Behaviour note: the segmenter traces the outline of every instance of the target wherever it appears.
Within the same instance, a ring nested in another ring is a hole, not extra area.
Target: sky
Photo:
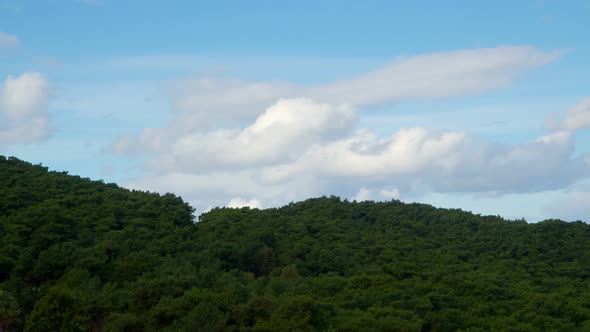
[[[322,195],[335,195],[351,200],[419,202],[534,222],[550,218],[590,221],[590,20],[590,1],[293,1],[288,3],[272,1],[0,0],[0,155],[12,156],[58,170],[135,189],[180,195],[201,213],[217,206],[267,208]]]

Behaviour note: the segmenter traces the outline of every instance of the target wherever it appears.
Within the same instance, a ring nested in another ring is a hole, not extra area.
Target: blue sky
[[[533,221],[551,218],[590,220],[590,86],[589,1],[451,1],[447,2],[385,1],[301,1],[282,4],[271,1],[222,1],[0,0],[0,154],[15,156],[56,169],[133,188],[180,194],[201,212],[218,205],[271,207],[313,196],[333,194],[352,199],[416,201]]]

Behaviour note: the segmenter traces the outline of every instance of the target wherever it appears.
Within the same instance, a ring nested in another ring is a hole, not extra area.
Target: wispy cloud
[[[557,119],[553,118],[548,121],[548,125],[551,129],[556,130],[563,130],[572,131],[586,128],[590,128],[590,97],[580,102],[565,113],[561,119]]]
[[[189,123],[197,124],[213,120],[217,122],[229,119],[252,119],[263,109],[269,106],[281,98],[308,97],[321,102],[350,105],[363,108],[368,106],[391,103],[412,99],[424,99],[471,95],[491,90],[510,84],[524,72],[551,62],[559,58],[562,52],[544,52],[536,48],[525,46],[518,46],[443,52],[400,58],[364,74],[327,84],[306,86],[282,82],[251,82],[234,79],[205,77],[182,80],[175,84],[173,98],[176,109],[188,115],[181,121],[185,126]]]
[[[473,94],[497,88],[509,84],[523,71],[544,65],[555,60],[560,56],[561,52],[544,52],[532,47],[522,46],[518,47],[506,47],[466,50],[436,53],[398,59],[390,64],[363,75],[331,84],[318,87],[311,94],[318,99],[343,102],[361,106],[395,102],[405,99],[414,98],[438,98]]]

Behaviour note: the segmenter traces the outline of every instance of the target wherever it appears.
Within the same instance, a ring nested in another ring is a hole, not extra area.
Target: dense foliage
[[[311,199],[274,209],[215,209],[201,216],[195,224],[190,206],[174,195],[131,191],[109,184],[49,171],[44,167],[0,156],[0,331],[273,331],[327,330],[342,331],[482,331],[486,330],[525,331],[553,330],[590,331],[590,224],[550,220],[535,224],[422,205],[393,201],[384,203],[343,201],[335,197]]]

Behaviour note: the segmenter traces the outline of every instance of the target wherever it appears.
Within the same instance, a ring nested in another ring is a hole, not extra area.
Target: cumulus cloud
[[[16,46],[20,44],[20,40],[17,36],[13,35],[0,31],[0,49],[10,47]]]
[[[503,144],[487,140],[465,132],[443,131],[418,127],[402,129],[388,136],[379,136],[368,130],[350,131],[347,119],[342,127],[332,121],[321,121],[321,110],[336,117],[350,112],[303,99],[279,101],[280,108],[271,108],[243,130],[233,133],[233,140],[211,135],[203,135],[200,142],[190,147],[209,145],[215,147],[210,150],[198,148],[184,152],[182,162],[172,162],[158,168],[162,175],[148,176],[135,181],[140,188],[181,193],[190,199],[225,204],[229,198],[254,196],[267,206],[324,194],[343,194],[359,201],[400,199],[400,191],[424,190],[438,192],[485,193],[499,194],[529,192],[563,188],[588,175],[590,169],[587,156],[573,157],[574,141],[570,132],[557,132],[523,144]],[[267,117],[277,110],[285,111],[291,102],[312,107],[318,114],[318,119],[310,118],[306,111],[289,113],[276,118],[289,124],[290,130],[299,128],[298,135],[268,136],[242,144],[240,136],[253,131],[272,128],[277,120],[269,121]],[[340,135],[319,136],[307,141],[315,133],[308,128],[335,128],[343,129]],[[179,158],[172,149],[158,154],[150,165],[158,165],[168,158]],[[227,153],[231,157],[215,156],[215,150]],[[297,123],[304,120],[310,122],[298,127]],[[267,144],[268,150],[256,144]],[[299,118],[286,120],[290,115]]]
[[[196,78],[177,81],[171,88],[171,93],[174,115],[169,124],[162,128],[148,128],[141,134],[122,137],[113,144],[113,151],[121,153],[133,153],[154,152],[154,148],[168,146],[190,134],[206,132],[220,128],[234,128],[253,121],[260,113],[281,99],[292,99],[304,96],[322,103],[334,105],[346,105],[360,109],[367,106],[416,98],[427,98],[457,96],[482,92],[511,82],[519,73],[555,60],[559,57],[560,52],[545,52],[529,46],[518,46],[443,52],[400,58],[387,65],[362,75],[324,85],[305,86],[281,82],[251,82],[228,78]]]
[[[34,72],[29,72],[17,77],[9,76],[4,82],[0,96],[0,105],[4,113],[14,118],[20,118],[25,117],[42,112],[44,109],[48,100],[48,83],[46,79],[42,74]]]
[[[193,133],[182,137],[166,147],[167,151],[165,158],[156,159],[152,164],[160,168],[188,170],[196,167],[200,169],[221,168],[230,168],[259,165],[267,165],[296,158],[312,144],[317,144],[338,137],[347,132],[356,124],[356,116],[353,110],[345,105],[335,106],[327,104],[319,104],[307,99],[285,99],[279,101],[270,107],[255,120],[252,124],[241,130],[228,130],[222,129],[204,133]],[[144,139],[144,143],[151,142],[155,151],[161,147],[157,138]],[[120,150],[122,146],[114,146]]]
[[[17,77],[8,76],[0,88],[0,121],[0,143],[29,143],[45,138],[49,131],[49,122],[48,115],[46,110],[49,99],[49,84],[46,78],[42,74],[34,72],[29,72]]]
[[[494,192],[499,193],[522,192],[560,188],[583,176],[588,175],[588,168],[583,158],[570,158],[573,151],[573,137],[568,133],[562,132],[542,137],[533,142],[516,145],[505,145],[484,140],[478,137],[459,132],[446,132],[421,128],[401,129],[389,137],[380,138],[367,131],[359,132],[349,137],[322,145],[317,145],[307,151],[295,162],[265,169],[263,175],[268,182],[278,182],[303,174],[314,174],[318,177],[329,177],[342,179],[353,178],[362,178],[365,183],[379,183],[386,181],[424,184],[432,190],[440,192]]]
[[[563,130],[567,130],[571,131],[586,128],[590,128],[590,98],[587,98],[576,105],[565,113],[565,115],[556,125],[554,122],[549,124],[550,127],[559,129]]]
[[[361,187],[358,192],[354,195],[353,199],[359,202],[372,200],[372,198],[371,191],[365,187]]]
[[[306,86],[272,82],[260,83],[226,79],[197,79],[178,82],[173,95],[175,113],[169,124],[161,128],[147,128],[141,134],[122,137],[112,144],[111,150],[120,154],[145,153],[151,156],[145,167],[154,173],[132,181],[131,187],[179,192],[192,201],[199,201],[206,205],[263,205],[270,206],[315,195],[337,194],[360,200],[389,200],[421,190],[444,192],[493,193],[499,194],[525,192],[562,188],[587,175],[589,168],[582,156],[573,157],[574,141],[569,131],[558,131],[530,142],[519,144],[507,144],[490,141],[466,131],[447,131],[421,127],[406,128],[384,135],[360,127],[359,117],[365,107],[386,103],[393,103],[407,99],[457,96],[477,93],[508,84],[521,72],[557,59],[560,53],[548,53],[529,47],[502,47],[498,48],[456,51],[402,58],[366,74],[329,84]]]

